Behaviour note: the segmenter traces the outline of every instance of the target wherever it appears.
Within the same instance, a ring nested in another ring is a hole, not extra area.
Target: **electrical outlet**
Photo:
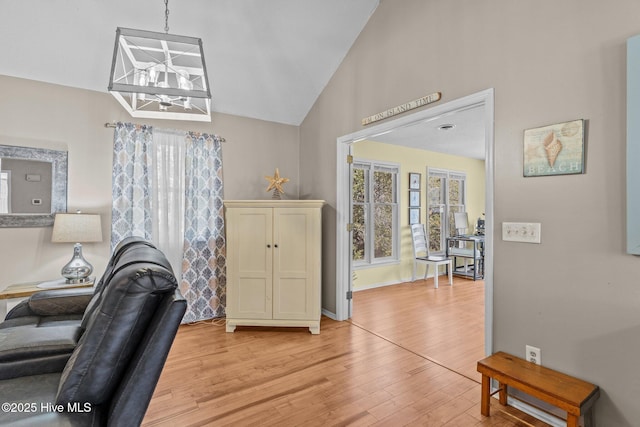
[[[508,222],[502,222],[502,239],[505,241],[509,241],[529,243],[541,243],[541,223],[530,223]]]
[[[539,348],[528,345],[526,345],[526,355],[525,359],[530,362],[540,365],[541,363],[541,351]]]

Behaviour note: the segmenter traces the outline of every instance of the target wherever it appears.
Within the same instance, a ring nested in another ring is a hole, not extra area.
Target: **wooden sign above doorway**
[[[431,94],[409,102],[362,119],[362,124],[363,126],[388,118],[414,109],[440,100],[441,98],[441,92],[436,92]]]

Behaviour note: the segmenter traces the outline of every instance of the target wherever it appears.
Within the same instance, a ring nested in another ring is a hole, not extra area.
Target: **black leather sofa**
[[[11,317],[2,330],[9,331],[21,327],[27,339],[30,332],[46,336],[49,331],[74,329],[77,340],[69,356],[62,356],[60,352],[39,349],[35,344],[30,350],[18,349],[26,358],[14,357],[12,364],[19,367],[19,375],[9,375],[0,380],[0,395],[4,403],[0,415],[0,425],[49,426],[135,426],[141,423],[158,380],[179,325],[186,309],[186,302],[177,288],[177,283],[169,264],[161,251],[149,245],[135,244],[113,255],[100,286],[96,286],[95,292],[81,319],[64,317],[62,313],[54,320],[40,321],[41,325],[34,327],[32,321],[17,326],[15,319],[28,316]],[[62,357],[68,358],[62,369],[51,368],[59,365]],[[4,350],[5,363],[10,356],[9,348]]]
[[[128,237],[119,243],[114,250],[103,275],[93,288],[56,289],[38,292],[20,303],[9,312],[0,326],[0,379],[4,379],[40,373],[59,372],[63,369],[86,327],[86,323],[99,304],[105,287],[110,281],[117,267],[133,261],[144,261],[145,257],[157,264],[170,270],[170,265],[163,255],[144,248],[155,248],[152,244],[139,237]],[[121,257],[125,262],[121,263]]]

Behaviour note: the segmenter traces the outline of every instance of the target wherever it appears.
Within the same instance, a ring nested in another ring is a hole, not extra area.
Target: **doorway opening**
[[[453,119],[456,115],[473,109],[480,111],[484,132],[484,144],[480,149],[483,153],[485,164],[485,192],[484,217],[485,241],[484,276],[484,346],[485,354],[490,354],[492,347],[493,279],[493,229],[494,145],[493,127],[494,117],[494,93],[492,88],[387,122],[338,138],[337,143],[337,189],[336,222],[336,320],[346,320],[351,318],[352,308],[352,287],[353,273],[351,233],[347,230],[352,221],[351,200],[351,188],[352,166],[346,159],[351,155],[354,143],[367,140],[383,140],[394,144],[394,137],[401,138],[400,135],[405,135],[407,130],[421,132],[421,124],[427,124],[447,118]],[[423,149],[433,151],[441,150],[444,148],[430,146],[428,138],[424,138]]]

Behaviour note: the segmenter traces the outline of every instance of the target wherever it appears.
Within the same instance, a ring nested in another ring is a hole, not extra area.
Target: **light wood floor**
[[[435,290],[432,279],[377,288],[358,292],[354,292],[352,322],[396,344],[457,372],[480,383],[481,376],[476,369],[476,362],[484,357],[484,281],[474,281],[454,276],[454,286],[449,286],[446,280],[439,280],[439,288]]]
[[[492,415],[489,419],[480,415],[480,386],[471,370],[471,357],[464,357],[452,347],[475,352],[481,331],[467,326],[477,320],[477,307],[457,307],[462,300],[476,298],[482,282],[456,281],[453,289],[442,283],[437,291],[430,281],[397,285],[397,292],[387,293],[381,289],[356,293],[356,308],[352,322],[339,322],[323,317],[320,335],[312,335],[303,328],[264,328],[238,327],[234,334],[226,334],[222,321],[181,326],[143,422],[144,426],[473,426],[547,426],[511,408],[502,407],[492,398]],[[414,310],[408,307],[420,299],[432,299],[436,305]],[[430,337],[424,346],[419,336]],[[392,294],[405,302],[395,301]],[[408,326],[415,322],[421,327]],[[443,328],[453,332],[445,334]]]

